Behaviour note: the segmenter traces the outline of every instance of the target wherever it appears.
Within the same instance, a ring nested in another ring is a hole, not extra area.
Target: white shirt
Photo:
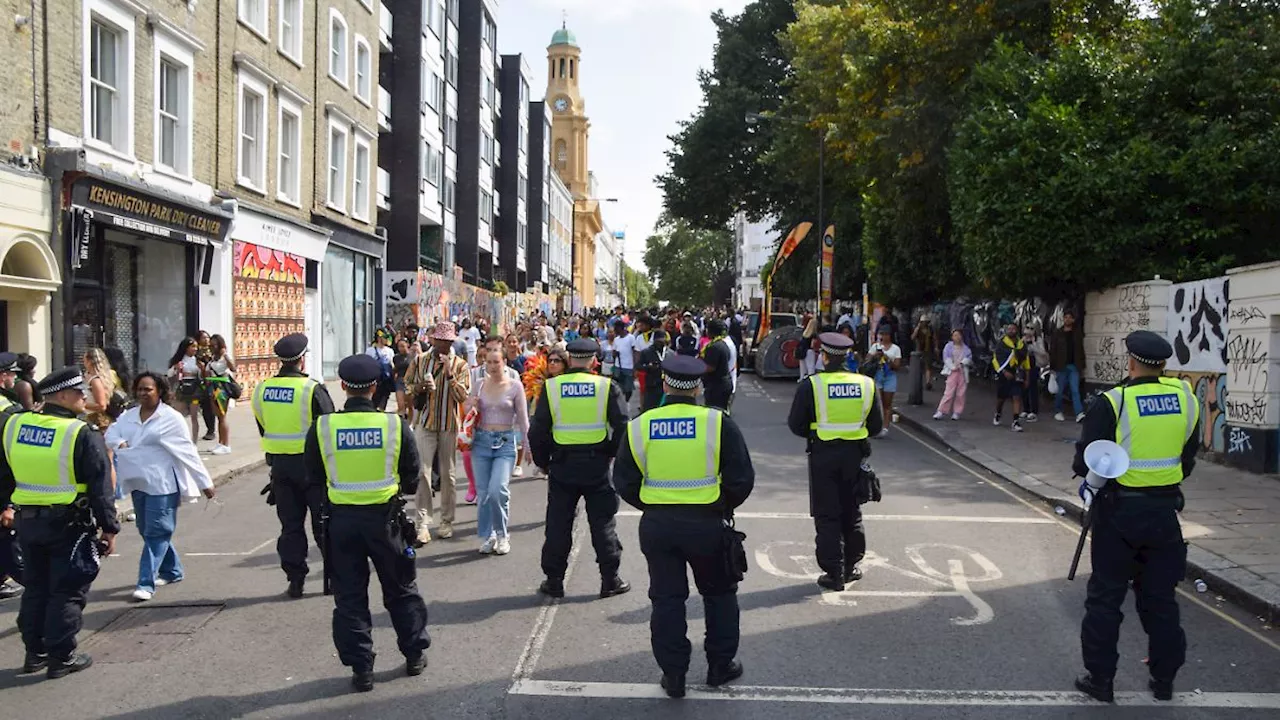
[[[201,490],[213,487],[213,483],[190,437],[190,430],[185,418],[170,406],[162,403],[145,423],[141,421],[141,410],[138,406],[127,410],[106,430],[105,442],[114,453],[118,481],[125,492],[136,490],[152,495],[166,495],[179,492],[185,497],[198,497]]]
[[[847,324],[856,329],[857,325],[857,320],[852,314],[846,313],[839,318],[837,325],[837,329]]]
[[[635,345],[635,336],[629,334],[625,336],[616,338],[613,343],[613,348],[618,356],[618,361],[617,365],[620,369],[627,370],[634,370],[634,365],[635,359],[633,354]]]
[[[629,336],[633,339],[633,348],[636,353],[641,353],[652,345],[651,336],[648,340],[642,335],[633,333]]]
[[[737,365],[738,361],[737,356],[737,349],[735,344],[727,337],[722,340],[723,344],[727,347],[730,359],[729,363],[733,392],[736,392],[738,378]]]
[[[480,337],[480,332],[475,326],[463,330],[458,333],[458,338],[465,343],[466,353],[469,364],[474,367],[477,363],[477,354]]]
[[[875,343],[872,347],[873,350],[880,350],[885,358],[890,361],[897,360],[901,360],[901,348],[895,344],[891,344],[886,350],[880,343]]]

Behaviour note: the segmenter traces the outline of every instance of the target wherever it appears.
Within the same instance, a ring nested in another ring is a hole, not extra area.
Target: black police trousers
[[[76,636],[82,625],[82,615],[90,585],[69,581],[71,551],[82,530],[74,521],[77,516],[75,509],[67,507],[25,508],[18,512],[18,538],[24,560],[23,580],[25,591],[22,598],[17,622],[27,653],[48,654],[53,658],[63,660],[70,659],[77,647]]]
[[[691,569],[697,589],[703,600],[706,628],[704,648],[709,666],[715,668],[727,665],[737,655],[740,633],[737,583],[729,573],[723,522],[717,515],[687,515],[649,510],[642,516],[639,526],[640,548],[647,561],[650,581],[649,597],[652,604],[650,624],[652,650],[659,666],[666,675],[685,676],[690,663],[691,644],[687,636],[686,601],[689,595],[687,567]]]
[[[357,672],[372,671],[375,657],[368,593],[371,563],[381,585],[384,606],[388,612],[397,636],[398,649],[407,658],[415,658],[431,646],[427,629],[427,607],[417,588],[415,559],[404,554],[405,546],[398,532],[389,522],[391,511],[389,506],[331,506],[329,523],[331,556],[329,560],[335,604],[332,623],[333,638],[341,663]]]
[[[719,409],[726,412],[730,412],[733,396],[733,389],[732,380],[726,379],[722,381],[715,381],[704,385],[704,399],[705,406]]]
[[[866,539],[861,509],[855,500],[855,491],[863,455],[858,445],[853,442],[830,444],[814,442],[808,458],[810,507],[816,530],[815,553],[820,569],[834,578],[841,578],[845,569],[851,569],[863,559],[866,551]]]
[[[6,528],[0,528],[0,581],[7,576],[22,584],[23,563],[19,544],[15,530]]]
[[[323,552],[322,540],[321,513],[327,490],[323,486],[308,484],[300,456],[274,456],[270,475],[272,488],[276,503],[275,507],[282,531],[277,542],[277,550],[283,570],[290,581],[304,580],[308,573],[308,541],[305,528],[308,513],[310,513],[312,536],[319,549]]]
[[[1131,580],[1135,595],[1135,604],[1142,626],[1148,637],[1148,668],[1152,678],[1171,681],[1185,661],[1186,639],[1180,624],[1179,608],[1175,598],[1175,586],[1184,577],[1187,549],[1182,536],[1176,510],[1180,502],[1178,496],[1142,497],[1129,493],[1119,497],[1105,495],[1098,500],[1094,512],[1091,553],[1092,572],[1087,587],[1086,612],[1081,631],[1082,652],[1085,668],[1095,677],[1109,679],[1115,676],[1118,660],[1117,643],[1123,615],[1121,609]]]
[[[549,473],[544,544],[541,559],[542,569],[547,578],[563,579],[568,567],[568,560],[572,545],[573,526],[579,499],[585,500],[586,515],[601,577],[607,580],[617,575],[621,560],[622,547],[616,532],[616,514],[619,508],[619,499],[608,477],[609,463],[607,456],[599,455],[594,457],[574,458],[552,464]]]

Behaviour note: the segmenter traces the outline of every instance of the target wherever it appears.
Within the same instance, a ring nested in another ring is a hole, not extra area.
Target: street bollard
[[[908,404],[918,406],[924,404],[924,379],[925,359],[921,351],[913,351],[910,356],[907,381]]]

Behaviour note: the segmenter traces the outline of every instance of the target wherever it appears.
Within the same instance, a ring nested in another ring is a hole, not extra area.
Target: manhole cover
[[[95,662],[119,663],[134,662],[153,659],[181,645],[223,608],[223,604],[195,604],[137,607],[126,611],[82,644],[84,650],[93,654]]]

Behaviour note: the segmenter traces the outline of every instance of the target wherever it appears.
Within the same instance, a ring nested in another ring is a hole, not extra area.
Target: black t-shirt
[[[693,357],[698,356],[698,346],[699,338],[693,335],[686,335],[682,334],[676,336],[673,348],[677,354]]]
[[[1062,330],[1065,344],[1065,364],[1070,365],[1078,363],[1075,357],[1076,348],[1074,338],[1075,329],[1069,330]]]

